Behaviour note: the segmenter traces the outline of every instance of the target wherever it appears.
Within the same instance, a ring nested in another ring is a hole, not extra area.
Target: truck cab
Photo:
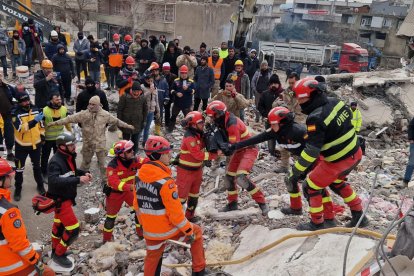
[[[347,73],[366,72],[368,69],[368,51],[365,49],[354,43],[344,43],[342,46],[339,62],[339,73]]]

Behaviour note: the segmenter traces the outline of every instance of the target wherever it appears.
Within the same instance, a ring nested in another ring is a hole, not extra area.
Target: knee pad
[[[106,217],[105,223],[104,224],[104,228],[109,230],[114,228],[115,223],[115,219],[117,218],[113,217],[115,218]]]
[[[240,174],[236,176],[235,180],[237,184],[238,185],[243,188],[249,191],[250,190],[252,189],[251,181],[246,177],[248,176],[244,174]]]
[[[80,232],[80,228],[78,227],[70,231],[68,240],[66,241],[65,242],[67,246],[71,245],[78,237]]]
[[[330,187],[332,191],[338,195],[340,195],[341,190],[350,184],[347,184],[349,183],[343,182],[341,183],[335,184],[335,183],[330,185],[329,187]]]
[[[226,175],[225,174],[224,181],[224,185],[227,190],[231,189],[233,187],[234,183],[234,176]]]
[[[321,190],[316,190],[310,187],[309,186],[307,182],[308,181],[303,181],[302,184],[302,188],[303,196],[309,201],[312,196],[315,196],[323,193],[323,189]]]
[[[197,207],[198,201],[198,197],[189,197],[188,199],[187,206],[187,210],[190,211],[195,211],[193,210]]]

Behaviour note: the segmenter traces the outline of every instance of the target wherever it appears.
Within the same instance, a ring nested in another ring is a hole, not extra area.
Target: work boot
[[[205,269],[201,270],[203,271],[195,272],[193,270],[192,275],[193,276],[203,276],[207,275]]]
[[[273,172],[276,173],[288,173],[289,170],[288,167],[287,167],[280,166],[275,168]]]
[[[326,219],[325,218],[324,223],[325,228],[333,228],[337,226],[337,221],[334,219]]]
[[[238,210],[238,205],[237,201],[232,201],[234,202],[229,202],[225,207],[220,210],[220,212],[226,212]]]
[[[61,256],[59,256],[55,254],[52,257],[52,258],[54,262],[62,267],[67,268],[71,268],[73,264],[71,260],[69,260],[67,256],[63,255]]]
[[[67,256],[66,257],[73,254],[73,251],[69,250],[67,250],[63,255],[63,256]],[[51,254],[52,258],[54,254],[55,256],[55,249],[52,249],[52,256]]]
[[[269,211],[269,207],[267,203],[258,203],[259,206],[262,212],[263,217],[264,216],[268,216],[267,215]]]
[[[21,200],[21,190],[23,189],[19,188],[15,187],[17,188],[15,189],[13,197],[14,201],[18,202],[19,201]]]
[[[359,220],[363,213],[362,211],[351,211],[352,215],[352,216],[351,220],[347,223],[346,222],[345,227],[352,228],[356,226]],[[369,221],[365,215],[359,226],[360,227],[366,227],[369,223]]]
[[[282,213],[286,215],[296,215],[298,216],[303,214],[302,209],[293,209],[290,207],[282,207],[281,210]]]
[[[319,224],[316,224],[311,221],[307,223],[302,223],[297,226],[296,229],[300,231],[314,231],[324,229],[326,228],[323,222]]]

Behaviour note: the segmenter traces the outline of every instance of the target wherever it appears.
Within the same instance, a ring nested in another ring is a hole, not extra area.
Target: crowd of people
[[[166,241],[170,239],[191,243],[193,275],[205,275],[205,262],[202,231],[196,212],[204,167],[226,155],[226,173],[222,183],[227,192],[227,203],[220,211],[224,212],[238,210],[238,195],[240,188],[246,190],[266,217],[269,210],[264,193],[249,177],[258,156],[258,143],[268,141],[269,154],[275,156],[276,143],[281,153],[281,165],[274,170],[278,173],[285,173],[286,188],[290,196],[290,205],[280,209],[285,215],[299,215],[303,213],[302,194],[309,203],[310,222],[297,225],[299,230],[316,230],[337,226],[330,190],[340,196],[352,211],[352,218],[345,227],[354,227],[363,214],[361,200],[347,181],[347,176],[358,164],[363,156],[358,136],[362,119],[355,102],[349,108],[343,101],[327,96],[324,78],[320,76],[301,78],[295,71],[287,75],[287,88],[265,61],[259,62],[256,50],[239,49],[238,53],[225,42],[209,51],[203,42],[197,52],[186,46],[181,49],[178,39],[167,43],[164,36],[143,38],[140,34],[124,36],[122,43],[120,35],[114,33],[112,43],[105,41],[100,45],[90,36],[86,37],[80,31],[74,45],[75,67],[67,53],[67,46],[56,29],[45,47],[47,59],[42,59],[41,68],[34,76],[35,99],[33,105],[29,95],[22,84],[13,87],[0,80],[0,110],[4,125],[7,159],[15,162],[15,171],[4,159],[0,159],[0,220],[3,234],[0,238],[0,252],[8,255],[7,262],[0,262],[0,272],[14,273],[24,271],[53,276],[49,268],[45,268],[28,244],[23,223],[18,210],[10,204],[10,182],[14,174],[16,179],[13,200],[20,201],[23,187],[23,173],[27,157],[31,159],[37,190],[45,198],[36,198],[45,205],[52,201],[55,214],[52,232],[52,258],[59,266],[70,268],[73,264],[68,257],[67,249],[79,235],[80,225],[73,209],[78,186],[99,178],[106,197],[106,216],[103,231],[103,242],[112,241],[116,217],[124,202],[136,211],[135,228],[138,236],[145,239],[147,248],[143,275],[159,275]],[[172,146],[162,133],[162,125],[168,133],[174,131],[180,112],[184,118],[180,123],[184,131],[179,154],[173,163],[177,168],[177,177],[173,178],[170,167]],[[109,126],[118,126],[122,132],[123,140],[116,142],[110,150],[111,161],[107,164],[106,131]],[[256,123],[262,120],[266,131],[254,136],[247,125],[246,110],[249,106],[255,109]],[[83,140],[81,166],[76,165],[76,139],[71,133],[73,123],[81,127]],[[76,99],[75,114],[68,114],[67,106],[73,104],[71,84],[75,77],[83,89]],[[120,93],[116,116],[109,112],[107,93]],[[100,64],[103,64],[107,82],[107,92],[101,90]],[[94,154],[98,159],[99,177],[89,172]],[[365,227],[369,222],[365,217],[359,227]],[[151,125],[154,120],[154,135],[150,137]],[[19,229],[19,236],[12,234],[14,228]],[[297,160],[290,166],[291,154]],[[86,80],[80,84],[82,70]],[[146,154],[142,157],[136,154],[141,150]]]

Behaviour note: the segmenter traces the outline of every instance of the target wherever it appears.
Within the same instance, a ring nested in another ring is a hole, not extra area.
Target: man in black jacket
[[[235,69],[235,62],[239,59],[237,55],[236,56],[234,47],[230,46],[228,50],[228,56],[223,60],[224,66],[224,78],[223,78],[221,83],[221,87],[224,87],[226,78],[227,80],[228,75],[234,71]]]
[[[57,139],[58,150],[48,163],[48,189],[47,196],[54,199],[56,202],[54,222],[52,230],[52,260],[64,268],[69,268],[73,265],[66,255],[67,247],[78,237],[80,229],[79,222],[74,213],[72,206],[76,205],[75,199],[77,195],[77,184],[89,184],[92,179],[92,174],[79,170],[76,166],[76,151],[75,138],[72,134],[62,133]]]
[[[96,86],[95,81],[94,81],[89,77],[87,77],[85,81],[85,89],[79,93],[77,97],[76,104],[76,112],[79,112],[83,110],[86,110],[89,104],[89,100],[94,96],[99,96],[100,100],[101,103],[104,110],[109,111],[109,106],[107,98],[105,93],[101,90],[96,88]]]
[[[138,63],[138,70],[141,75],[145,74],[144,73],[149,67],[151,63],[156,61],[154,50],[148,47],[148,40],[142,38],[141,43],[141,48],[137,53],[135,57],[135,58]]]
[[[13,106],[12,100],[15,92],[13,87],[3,82],[3,77],[0,72],[0,114],[4,122],[4,130],[3,135],[0,131],[0,144],[4,143],[3,142],[3,136],[4,136],[7,153],[7,160],[14,161],[13,147],[14,145],[14,132],[11,113]]]
[[[35,104],[39,109],[43,109],[47,105],[52,94],[60,94],[63,100],[64,96],[62,84],[61,75],[53,71],[53,64],[51,60],[44,59],[41,64],[41,69],[36,72],[34,76],[34,84],[33,84],[35,91]]]
[[[272,104],[280,95],[283,90],[278,76],[274,73],[269,80],[268,88],[261,96],[257,106],[258,110],[263,117],[263,118],[267,118],[269,112],[272,108]],[[275,156],[275,140],[269,140],[268,145],[269,151],[272,156]],[[289,164],[283,161],[287,161],[282,159],[282,167],[284,163],[285,163],[284,170],[279,172],[286,172],[288,168]],[[265,127],[267,130],[270,126],[269,122],[265,122]]]
[[[55,72],[59,72],[61,77],[64,93],[65,91],[65,98],[67,103],[71,102],[71,86],[72,80],[75,76],[76,75],[74,69],[73,63],[71,58],[70,57],[66,52],[66,50],[64,46],[60,44],[59,44],[57,48],[58,48],[58,52],[52,58],[53,67]]]

